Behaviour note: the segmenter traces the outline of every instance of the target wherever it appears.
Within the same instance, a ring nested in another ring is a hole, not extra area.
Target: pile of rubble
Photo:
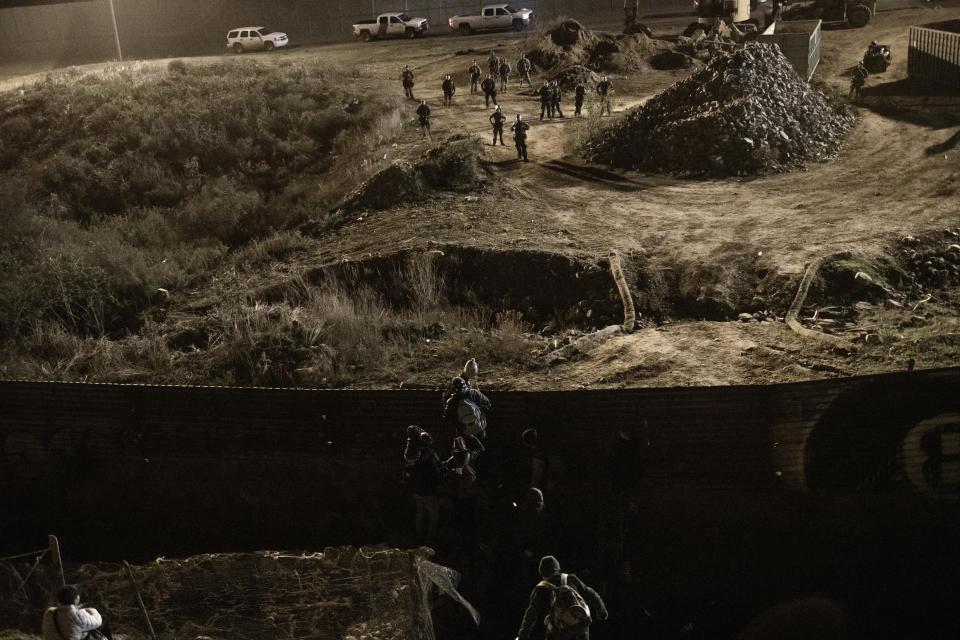
[[[829,104],[823,95],[803,82],[777,47],[767,44],[750,43],[715,56],[706,67],[672,86],[584,144],[581,151],[591,161],[637,170],[695,176],[754,175],[784,171],[833,157],[850,129],[853,117]]]

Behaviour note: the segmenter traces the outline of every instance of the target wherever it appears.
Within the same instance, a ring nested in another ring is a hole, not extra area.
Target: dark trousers
[[[575,102],[575,116],[580,116],[581,114],[581,109],[583,104],[583,100],[578,98]]]
[[[525,139],[515,139],[515,143],[518,155],[518,159],[523,159],[521,160],[527,161],[527,150],[526,143]]]
[[[485,103],[488,108],[491,100],[495,106],[498,104],[496,98],[496,92],[490,93],[485,93]]]
[[[553,119],[553,107],[551,103],[541,102],[541,106],[540,119],[542,120],[546,112],[549,118]]]
[[[478,93],[479,79],[477,78],[471,77],[471,94],[475,94]]]
[[[444,93],[444,99],[443,103],[445,106],[449,106],[453,104],[452,103],[453,94]]]
[[[499,125],[494,125],[493,132],[493,140],[492,144],[495,145],[497,140],[499,134],[500,144],[504,146],[503,137],[503,124]]]
[[[414,99],[412,85],[404,85],[404,89],[406,97],[410,99]]]
[[[555,102],[551,105],[553,109],[560,118],[563,118],[564,116],[560,108],[560,104],[559,102]]]

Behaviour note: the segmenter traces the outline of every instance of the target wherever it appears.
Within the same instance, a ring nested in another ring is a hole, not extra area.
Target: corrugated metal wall
[[[960,630],[952,608],[960,592],[953,573],[960,556],[954,541],[960,522],[960,368],[766,387],[690,388],[560,392],[491,392],[489,440],[479,468],[487,484],[480,525],[484,539],[501,535],[490,526],[504,526],[504,510],[525,491],[530,463],[518,437],[527,426],[537,427],[548,446],[549,480],[543,484],[555,527],[545,549],[562,553],[565,562],[613,577],[629,561],[640,582],[610,584],[606,593],[627,599],[634,588],[675,604],[686,598],[724,599],[726,606],[748,608],[771,599],[816,593],[832,595],[858,606],[860,615],[886,620],[893,605],[918,615],[904,629]],[[438,391],[333,391],[170,387],[0,382],[0,555],[41,547],[47,533],[56,532],[69,557],[146,559],[211,551],[268,548],[316,549],[343,543],[360,544],[411,540],[413,505],[399,481],[406,424],[417,423],[434,432],[440,456],[448,455],[452,433],[440,423]],[[621,429],[633,432],[630,443],[618,436]]]
[[[351,23],[379,13],[407,8],[411,13],[428,18],[433,32],[448,32],[447,17],[478,12],[482,4],[453,0],[202,0],[114,0],[124,57],[180,56],[224,50],[226,31],[237,26],[265,24],[288,32],[293,44],[346,40],[352,37]],[[113,59],[115,49],[108,3],[103,1],[0,9],[0,56],[11,59],[55,60],[62,64]],[[622,0],[531,0],[520,4],[534,10],[535,19],[542,21],[565,15],[584,20],[618,20],[622,18]],[[684,0],[642,0],[641,11],[647,13],[669,11],[690,4]]]

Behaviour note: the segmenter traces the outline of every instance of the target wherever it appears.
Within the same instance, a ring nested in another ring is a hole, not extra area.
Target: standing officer
[[[578,81],[575,90],[575,116],[581,116],[581,109],[584,101],[585,93],[585,88],[582,81]]]
[[[444,80],[442,83],[442,89],[444,97],[443,102],[444,106],[452,106],[452,99],[456,90],[454,82],[450,75],[446,75]]]
[[[551,120],[553,118],[552,91],[548,82],[544,81],[541,87],[536,92],[539,97],[541,107],[540,120],[543,120],[545,112]]]
[[[510,72],[512,70],[510,65],[506,58],[500,58],[500,60],[498,68],[500,80],[500,89],[505,92],[506,91]]]
[[[606,110],[608,115],[612,115],[611,108],[610,98],[613,91],[613,87],[607,76],[603,76],[601,80],[597,85],[596,90],[600,100],[600,115],[603,115],[604,110]]]
[[[474,58],[471,66],[469,67],[468,72],[470,77],[471,87],[471,94],[475,94],[478,93],[478,86],[480,81],[480,77],[482,73],[481,69]]]
[[[554,80],[551,87],[551,102],[552,110],[557,114],[559,118],[564,118],[560,105],[562,94],[561,88],[557,80]]]
[[[498,104],[496,99],[497,91],[496,83],[490,75],[488,75],[481,84],[481,88],[484,93],[486,106],[489,107],[491,98],[495,106]]]
[[[505,124],[506,117],[502,112],[501,108],[498,104],[493,113],[489,116],[489,120],[493,126],[493,137],[492,146],[495,146],[499,134],[500,144],[504,146],[503,136],[504,122]]]
[[[416,111],[421,128],[427,140],[431,141],[430,128],[430,108],[422,98]]]
[[[410,70],[408,65],[405,65],[401,75],[402,84],[404,89],[405,95],[408,99],[415,99],[413,94],[414,78],[414,73]]]
[[[516,67],[519,74],[519,87],[523,86],[524,80],[527,84],[532,89],[532,85],[529,74],[531,69],[531,64],[529,60],[522,51],[516,65]]]
[[[489,74],[493,77],[497,77],[499,70],[499,59],[496,55],[492,49],[487,60],[488,64]]]
[[[518,155],[518,159],[521,159],[526,162],[528,161],[527,155],[526,136],[527,136],[526,131],[530,128],[527,123],[522,121],[522,116],[518,113],[516,117],[516,120],[511,129],[514,133],[514,140]]]

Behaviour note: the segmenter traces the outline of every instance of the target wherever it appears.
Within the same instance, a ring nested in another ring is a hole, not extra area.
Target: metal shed
[[[821,20],[777,21],[770,25],[757,39],[761,42],[777,44],[801,78],[807,81],[811,78],[820,60],[821,42]]]

